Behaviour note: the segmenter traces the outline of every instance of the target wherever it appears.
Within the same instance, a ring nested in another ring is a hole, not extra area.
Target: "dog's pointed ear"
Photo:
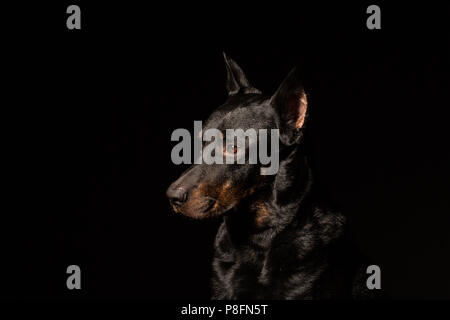
[[[307,96],[303,87],[298,78],[297,70],[294,68],[288,75],[282,83],[276,92],[271,98],[270,103],[276,110],[279,116],[279,120],[280,136],[287,145],[298,142],[300,137],[300,130],[304,127],[307,114]]]
[[[261,93],[259,90],[251,86],[244,73],[235,61],[230,58],[223,52],[226,68],[227,73],[226,86],[228,95],[234,95],[238,93],[238,92],[243,93]]]

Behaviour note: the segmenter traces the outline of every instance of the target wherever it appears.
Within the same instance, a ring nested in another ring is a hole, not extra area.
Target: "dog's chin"
[[[223,206],[217,205],[216,200],[211,198],[210,200],[200,206],[196,208],[188,206],[177,206],[171,205],[175,213],[179,213],[189,218],[199,220],[217,217],[225,214],[233,209],[234,205]]]

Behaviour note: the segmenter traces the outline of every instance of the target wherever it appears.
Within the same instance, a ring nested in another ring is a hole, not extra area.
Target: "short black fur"
[[[211,115],[204,127],[221,129],[276,128],[280,129],[280,166],[276,175],[264,176],[260,174],[261,165],[194,165],[169,187],[167,194],[175,211],[194,218],[201,218],[223,215],[223,221],[216,236],[213,266],[213,299],[362,299],[378,297],[378,290],[369,290],[366,285],[366,269],[369,264],[358,252],[347,238],[346,219],[341,213],[328,209],[320,203],[314,193],[313,177],[305,144],[304,129],[307,122],[307,97],[295,70],[291,72],[273,96],[267,97],[251,86],[240,67],[226,56],[228,100]]]

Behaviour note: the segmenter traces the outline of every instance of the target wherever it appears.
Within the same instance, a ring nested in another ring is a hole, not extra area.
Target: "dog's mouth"
[[[234,185],[229,181],[228,181],[217,186],[203,183],[188,190],[180,185],[171,186],[167,191],[173,211],[194,219],[201,219],[219,216],[230,210],[241,202],[245,198],[254,192],[254,188],[244,189]]]
[[[202,219],[210,217],[215,215],[214,208],[217,207],[217,200],[211,197],[206,196],[201,199],[196,199],[190,200],[184,203],[180,203],[176,201],[170,201],[172,208],[175,213],[179,213],[185,216],[195,219]]]

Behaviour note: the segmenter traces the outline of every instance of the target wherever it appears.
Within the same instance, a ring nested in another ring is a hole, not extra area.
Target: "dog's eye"
[[[237,145],[230,144],[226,146],[226,152],[228,153],[232,153],[236,154],[237,153],[239,148],[238,147]]]

